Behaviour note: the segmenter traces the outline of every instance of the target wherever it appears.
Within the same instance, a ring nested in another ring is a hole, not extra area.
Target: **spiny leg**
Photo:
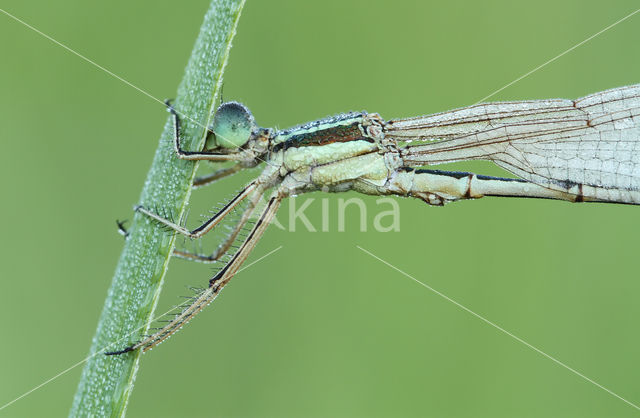
[[[242,159],[240,154],[237,153],[233,154],[223,154],[203,151],[201,152],[186,151],[181,148],[180,127],[180,120],[178,114],[171,104],[169,100],[165,100],[165,104],[172,116],[174,129],[174,142],[176,154],[180,159],[196,161],[202,160],[217,161],[229,161]]]
[[[232,230],[227,236],[222,243],[221,242],[211,255],[206,255],[179,249],[174,249],[172,255],[183,259],[205,263],[216,263],[229,249],[250,218],[254,211],[257,203],[262,197],[263,193],[254,192],[255,198],[251,199],[250,207],[242,213],[240,220],[235,224]],[[116,220],[119,234],[123,236],[125,240],[130,236],[129,232],[124,225],[127,221],[122,221]]]
[[[177,232],[190,238],[199,238],[210,231],[215,226],[239,204],[243,200],[255,190],[262,187],[257,181],[253,181],[244,188],[219,211],[200,226],[192,230],[191,231],[176,223],[157,214],[152,212],[141,206],[136,206],[135,210],[142,213],[159,222],[169,227]]]
[[[196,177],[192,184],[194,188],[199,188],[213,183],[225,177],[232,175],[236,173],[244,168],[240,163],[236,163],[236,164],[230,167],[219,169],[210,174],[204,176]]]
[[[219,169],[208,175],[195,178],[192,184],[194,188],[199,188],[213,183],[223,178],[234,174],[243,169],[243,166],[239,163],[238,163],[230,167]],[[117,220],[116,221],[118,233],[122,235],[125,239],[129,237],[129,232],[125,226],[126,220],[123,221]]]
[[[240,219],[234,226],[232,230],[226,238],[222,241],[211,255],[204,255],[182,250],[174,249],[173,255],[184,259],[206,263],[214,263],[222,257],[230,248],[235,241],[237,237],[253,214],[258,203],[264,194],[263,190],[261,189],[255,191],[249,200],[249,205],[243,212]]]
[[[219,259],[229,248],[239,233],[245,225],[250,215],[245,211],[240,221],[234,227],[232,231],[221,245],[217,248],[213,254],[209,255],[203,255],[182,250],[173,249],[173,255],[181,258],[194,260],[206,263],[212,263]],[[200,178],[200,184],[198,184],[198,177],[194,182],[194,186],[199,185],[203,185],[211,183],[223,177],[233,174],[243,168],[238,164],[232,167],[221,169],[205,177]],[[125,226],[126,220],[122,221],[116,220],[118,233],[126,239],[130,236],[129,232]],[[256,194],[257,197],[250,199],[250,203],[254,209],[256,204],[264,193]],[[169,221],[166,217],[164,221]]]
[[[269,199],[258,220],[238,250],[229,262],[210,280],[207,288],[194,299],[192,303],[169,323],[157,332],[139,342],[119,351],[104,353],[108,355],[114,355],[126,353],[141,348],[144,352],[152,348],[172,335],[202,310],[206,306],[213,301],[223,288],[232,278],[253,249],[275,215],[282,199],[285,195],[284,191],[278,189]]]

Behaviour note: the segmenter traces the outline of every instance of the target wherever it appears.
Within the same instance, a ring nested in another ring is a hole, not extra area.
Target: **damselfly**
[[[197,228],[189,230],[142,207],[136,209],[189,238],[199,238],[211,230],[245,199],[248,205],[229,235],[212,255],[206,256],[180,251],[175,255],[199,261],[214,262],[227,252],[258,207],[258,203],[268,190],[272,190],[255,223],[233,256],[186,308],[158,332],[122,350],[107,354],[119,354],[139,349],[148,350],[169,337],[213,300],[231,279],[254,247],[275,215],[282,200],[289,196],[320,190],[332,192],[355,191],[370,195],[393,195],[418,198],[431,205],[440,205],[462,199],[475,199],[487,196],[557,199],[575,202],[598,202],[640,204],[640,84],[601,92],[576,100],[559,99],[481,104],[433,115],[386,121],[378,115],[364,112],[343,114],[280,131],[258,127],[250,111],[242,103],[226,102],[218,108],[203,151],[185,151],[180,146],[180,119],[173,108],[175,149],[178,157],[185,160],[234,161],[234,165],[197,180],[196,185],[208,184],[246,168],[265,163],[263,171],[218,212]],[[460,160],[489,160],[521,178],[516,179],[420,168]]]

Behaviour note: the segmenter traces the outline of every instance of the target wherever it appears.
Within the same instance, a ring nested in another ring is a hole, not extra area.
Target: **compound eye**
[[[231,149],[238,148],[244,145],[250,138],[256,126],[254,118],[249,109],[242,104],[237,102],[227,102],[220,105],[216,111],[213,122],[212,131],[215,135],[216,146]]]

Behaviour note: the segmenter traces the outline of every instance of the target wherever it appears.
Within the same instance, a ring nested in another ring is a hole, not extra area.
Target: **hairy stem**
[[[106,356],[101,353],[128,346],[146,334],[156,306],[175,239],[175,234],[169,234],[142,214],[136,214],[113,278],[89,353],[89,357],[75,395],[70,416],[124,416],[139,364],[140,352],[136,351],[118,356]],[[244,0],[212,0],[194,47],[175,101],[174,106],[182,117],[182,141],[186,149],[201,149],[205,138],[205,126],[209,125],[222,83],[222,76]],[[140,198],[140,205],[151,208],[160,207],[179,218],[185,210],[196,168],[195,163],[176,159],[173,148],[171,119],[167,120]]]

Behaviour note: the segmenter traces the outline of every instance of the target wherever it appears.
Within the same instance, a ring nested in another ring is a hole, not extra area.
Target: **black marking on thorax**
[[[286,140],[276,145],[273,149],[274,152],[284,149],[285,150],[292,147],[320,146],[338,142],[348,142],[356,140],[364,140],[368,142],[374,142],[373,138],[366,136],[363,132],[361,126],[362,121],[367,113],[347,113],[328,118],[315,121],[293,128],[279,132],[277,136],[289,136]],[[321,125],[328,125],[323,129]]]

